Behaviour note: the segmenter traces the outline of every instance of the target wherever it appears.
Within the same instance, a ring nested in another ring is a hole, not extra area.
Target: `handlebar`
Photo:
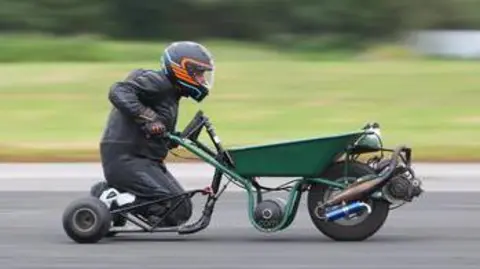
[[[205,117],[203,111],[199,110],[192,119],[186,126],[182,132],[181,132],[180,136],[184,138],[188,138],[193,140],[197,139],[200,133],[202,128],[205,124],[205,123],[209,119]]]
[[[228,153],[224,148],[219,137],[216,133],[213,125],[203,111],[199,110],[192,119],[186,126],[179,136],[182,138],[191,140],[193,142],[198,146],[211,155],[218,155],[221,157],[231,165],[233,166],[233,161],[231,157]],[[218,154],[213,153],[210,149],[197,140],[204,126],[210,138],[216,149]]]

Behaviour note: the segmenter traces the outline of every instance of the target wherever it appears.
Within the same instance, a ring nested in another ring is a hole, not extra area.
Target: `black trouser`
[[[110,146],[101,145],[101,152],[102,164],[106,181],[113,187],[117,188],[122,191],[126,191],[135,195],[142,201],[154,199],[159,199],[181,194],[186,192],[165,166],[164,163],[121,153],[121,149],[118,149],[114,146]],[[184,196],[169,201],[173,207],[179,201],[183,201],[173,213],[169,214],[167,222],[179,224],[188,220],[192,214],[192,201]]]

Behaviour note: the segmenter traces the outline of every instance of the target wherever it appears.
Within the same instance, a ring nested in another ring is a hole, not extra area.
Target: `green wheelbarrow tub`
[[[322,173],[334,160],[346,151],[348,147],[358,140],[366,132],[354,132],[344,134],[289,141],[253,146],[233,148],[227,149],[235,164],[235,172],[244,177],[315,177]]]

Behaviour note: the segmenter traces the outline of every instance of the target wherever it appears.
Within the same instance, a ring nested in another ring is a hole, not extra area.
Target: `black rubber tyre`
[[[64,212],[62,221],[64,230],[71,239],[78,243],[96,243],[102,239],[109,231],[111,223],[111,215],[106,205],[95,197],[90,196],[83,198],[74,201],[68,205]]]
[[[360,222],[356,224],[346,226],[335,222],[328,222],[318,218],[315,209],[318,203],[326,201],[328,192],[334,190],[330,187],[322,184],[314,184],[309,190],[307,199],[309,215],[316,228],[324,235],[336,241],[363,241],[375,234],[384,224],[389,214],[389,203],[383,200],[377,199],[369,199],[364,201],[371,206],[372,212]],[[370,167],[362,163],[350,162],[348,165],[347,177],[357,178],[364,175],[374,173]],[[345,168],[345,163],[339,162],[334,165],[325,172],[321,177],[333,180],[340,180],[344,176]]]

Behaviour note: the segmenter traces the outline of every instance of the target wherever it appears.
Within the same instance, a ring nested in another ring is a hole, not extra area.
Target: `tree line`
[[[321,0],[143,0],[139,1],[121,0],[0,0],[0,32],[39,32],[60,35],[92,34],[117,39],[156,40],[206,38],[228,38],[242,40],[267,41],[272,40],[278,41],[327,36],[337,36],[349,40],[389,38],[410,29],[480,29],[480,0],[337,0],[333,1]]]

